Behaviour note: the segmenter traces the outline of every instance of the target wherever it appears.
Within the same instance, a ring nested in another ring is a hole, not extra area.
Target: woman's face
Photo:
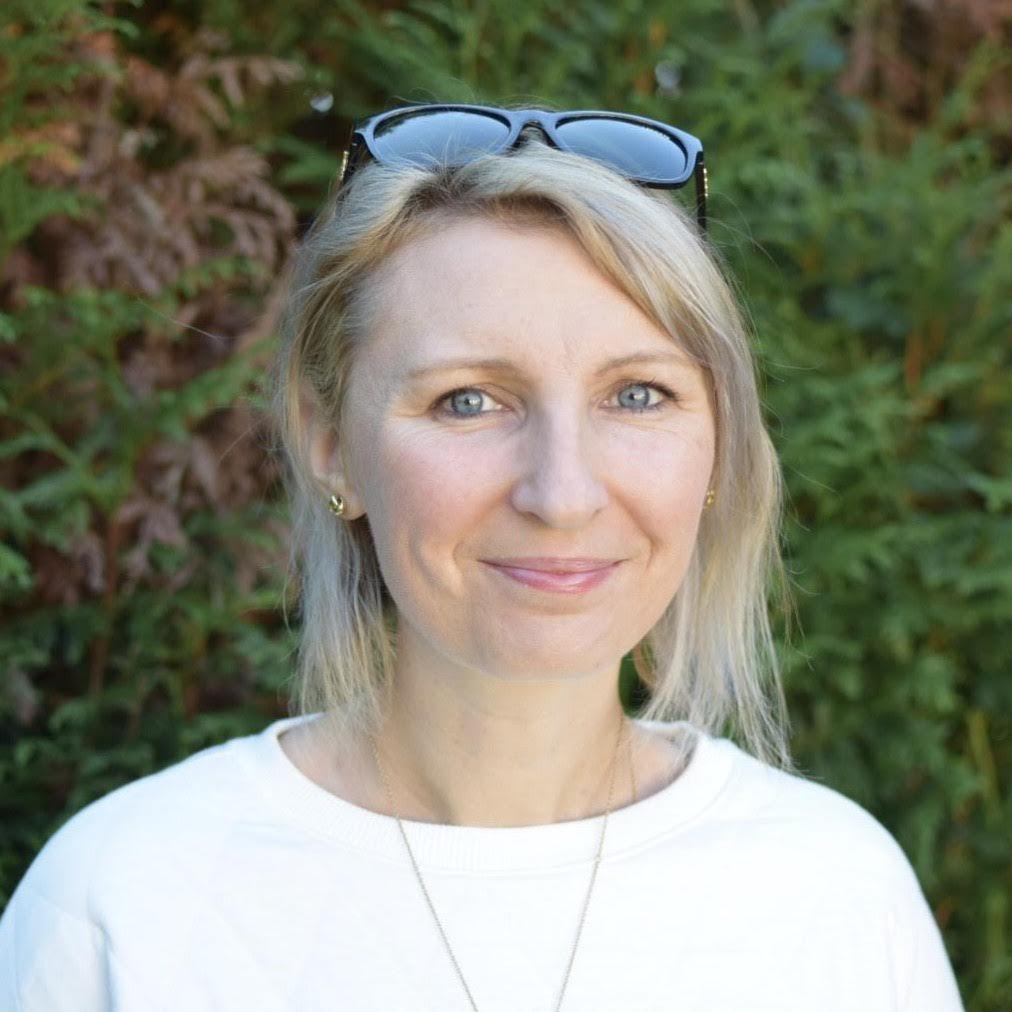
[[[439,661],[509,679],[574,676],[611,669],[648,632],[674,597],[690,560],[714,461],[714,418],[706,376],[562,231],[512,227],[479,219],[460,220],[400,249],[383,267],[378,311],[352,368],[346,409],[345,464],[335,487],[350,492],[351,516],[367,515],[382,571],[399,613],[399,647],[412,642]],[[536,560],[576,558],[615,564],[595,577],[544,577],[519,570],[573,565]],[[495,561],[516,560],[512,572]]]

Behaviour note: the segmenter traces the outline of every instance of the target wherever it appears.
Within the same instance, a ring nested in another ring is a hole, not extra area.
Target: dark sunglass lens
[[[611,166],[621,173],[639,180],[670,184],[687,182],[691,175],[690,167],[686,153],[674,139],[649,126],[602,118],[566,121],[555,128],[560,144],[573,153],[592,158]]]
[[[499,150],[506,142],[511,130],[506,123],[492,116],[476,112],[450,110],[409,113],[389,119],[375,128],[373,145],[378,158],[387,163],[401,161],[426,167],[442,164],[462,164],[479,155]]]

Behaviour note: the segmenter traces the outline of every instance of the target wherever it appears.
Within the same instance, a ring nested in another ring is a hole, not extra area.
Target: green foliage
[[[259,407],[267,326],[256,340],[236,341],[262,309],[276,272],[267,254],[206,249],[178,270],[163,270],[157,296],[119,284],[59,286],[24,264],[46,261],[47,230],[102,217],[110,208],[73,175],[39,172],[83,150],[45,127],[87,82],[122,79],[127,55],[173,69],[212,37],[224,56],[266,55],[299,64],[305,75],[267,102],[230,103],[215,128],[225,145],[250,145],[270,161],[271,179],[289,205],[309,216],[331,188],[351,119],[404,99],[548,103],[559,108],[620,108],[679,124],[704,139],[711,176],[711,240],[747,306],[763,368],[765,410],[789,481],[790,509],[785,541],[802,633],[782,647],[798,765],[876,813],[909,854],[942,928],[968,1010],[994,1012],[1012,1007],[1010,753],[1012,749],[1012,476],[1010,176],[998,93],[1011,61],[988,37],[959,49],[945,23],[891,0],[881,16],[838,0],[589,2],[575,7],[550,0],[365,4],[356,1],[243,4],[221,0],[112,19],[85,0],[48,1],[4,10],[18,31],[0,33],[3,79],[19,81],[0,98],[0,189],[0,250],[12,294],[0,307],[0,355],[15,365],[0,375],[0,466],[14,478],[0,494],[0,594],[6,605],[0,635],[7,684],[0,711],[0,900],[56,825],[91,799],[209,744],[258,729],[280,709],[296,635],[279,620],[285,515],[258,444],[237,456],[227,418]],[[143,168],[153,176],[183,162],[195,138],[135,101],[115,109],[122,136],[153,135]],[[105,63],[72,43],[89,33],[118,40]],[[893,37],[891,31],[920,32],[922,63]],[[151,377],[135,366],[137,350],[150,349]],[[219,214],[215,228],[240,229],[244,222]],[[226,95],[224,70],[207,94]]]

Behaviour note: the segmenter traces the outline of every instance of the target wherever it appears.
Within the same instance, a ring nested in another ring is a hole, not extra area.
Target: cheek
[[[714,447],[712,429],[703,419],[668,431],[633,432],[609,442],[607,472],[614,477],[613,488],[626,499],[641,503],[642,509],[637,511],[661,517],[693,512],[701,504],[711,476],[714,460]]]
[[[665,574],[663,593],[674,593],[683,576],[695,545],[705,496],[711,476],[714,460],[712,429],[703,422],[676,431],[640,433],[638,439],[627,439],[612,448],[609,464],[612,494],[647,542],[650,563]]]
[[[500,492],[497,474],[501,480],[503,469],[493,452],[475,453],[468,441],[409,432],[393,434],[378,432],[369,458],[366,506],[383,572],[396,598],[396,587],[422,589],[435,585],[460,592],[459,570],[454,561],[458,547],[464,545]]]

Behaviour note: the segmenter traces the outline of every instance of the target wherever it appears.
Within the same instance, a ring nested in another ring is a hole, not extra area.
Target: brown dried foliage
[[[970,56],[985,41],[1008,52],[1012,25],[1012,0],[863,0],[858,9],[850,44],[850,60],[837,82],[841,91],[870,101],[883,115],[893,145],[907,146],[924,123],[935,119],[943,103],[967,69]],[[1007,61],[1004,68],[988,75],[979,95],[961,120],[968,130],[1009,122],[1012,81]]]
[[[212,86],[217,81],[233,105],[242,105],[250,90],[299,77],[298,67],[269,57],[215,58],[200,50],[188,56],[175,73],[157,68],[135,56],[119,53],[116,37],[105,33],[80,39],[70,58],[88,62],[106,56],[116,75],[82,80],[65,108],[65,119],[12,139],[0,152],[0,160],[47,141],[48,151],[30,164],[35,183],[68,186],[100,203],[100,211],[82,222],[57,215],[38,230],[50,285],[61,291],[84,284],[154,295],[176,280],[182,271],[215,257],[242,254],[275,272],[289,249],[296,222],[290,205],[268,180],[269,167],[262,155],[229,139],[230,111]],[[190,151],[165,169],[152,169],[148,155],[161,136]],[[126,109],[135,111],[128,124],[123,117]]]

